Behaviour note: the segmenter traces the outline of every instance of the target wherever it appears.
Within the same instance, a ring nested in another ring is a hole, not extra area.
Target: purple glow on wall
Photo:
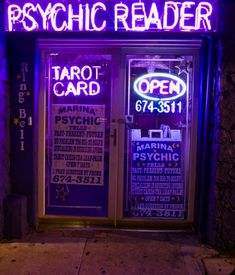
[[[191,31],[202,32],[211,32],[216,31],[216,0],[200,1],[183,1],[179,2],[171,1],[139,1],[134,2],[115,0],[117,1],[89,1],[85,0],[77,1],[73,0],[64,2],[50,1],[52,2],[42,1],[39,2],[34,0],[30,2],[23,3],[19,0],[6,2],[5,19],[5,29],[8,31],[44,31],[67,32],[82,32],[93,31],[98,32],[103,31],[124,32],[128,31],[143,32],[160,32],[164,31],[179,32],[187,32]]]

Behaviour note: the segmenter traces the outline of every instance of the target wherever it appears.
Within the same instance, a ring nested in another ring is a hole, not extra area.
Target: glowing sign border
[[[135,80],[133,86],[134,90],[137,94],[143,98],[148,99],[148,100],[159,101],[159,100],[164,101],[168,100],[169,101],[177,99],[181,97],[186,93],[187,87],[184,81],[180,78],[174,75],[166,73],[150,73],[141,76]],[[139,81],[143,79],[149,78],[151,77],[164,77],[178,81],[181,85],[182,86],[182,90],[178,95],[171,97],[160,98],[156,97],[151,97],[139,92],[137,85]]]

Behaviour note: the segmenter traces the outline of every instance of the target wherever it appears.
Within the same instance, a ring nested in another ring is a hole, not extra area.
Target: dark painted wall
[[[8,87],[6,66],[5,41],[5,34],[3,28],[3,10],[1,7],[0,12],[0,240],[3,235],[3,225],[4,221],[3,214],[3,202],[5,198],[10,191],[9,170],[9,111],[9,90],[6,88]],[[0,1],[0,6],[3,7],[3,1]]]

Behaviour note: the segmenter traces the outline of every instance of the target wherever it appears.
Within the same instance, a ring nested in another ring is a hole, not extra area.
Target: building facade
[[[1,108],[3,133],[1,154],[3,174],[2,214],[5,222],[5,234],[12,231],[12,224],[18,224],[22,232],[27,231],[27,226],[39,226],[52,223],[73,224],[80,226],[103,226],[166,229],[188,229],[196,231],[204,241],[222,248],[233,248],[235,239],[234,232],[234,129],[235,117],[233,105],[234,89],[234,33],[232,28],[234,4],[230,1],[144,1],[131,3],[115,1],[80,1],[25,3],[16,0],[6,2],[4,16],[5,20],[2,44],[2,61],[7,60],[8,71],[7,78],[2,72],[2,91],[4,99]],[[17,209],[21,209],[20,216],[14,217]],[[10,155],[7,149],[10,135]]]

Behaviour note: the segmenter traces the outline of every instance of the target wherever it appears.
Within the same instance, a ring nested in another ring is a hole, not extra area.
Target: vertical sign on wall
[[[28,198],[28,202],[33,204],[31,200],[33,199],[34,177],[34,170],[33,165],[34,161],[33,154],[33,124],[34,102],[34,56],[35,52],[34,45],[32,38],[23,34],[19,35],[15,34],[14,37],[8,37],[8,65],[9,79],[10,117],[11,121],[10,128],[10,152],[11,156],[10,161],[11,185],[11,191],[16,194],[26,195]],[[29,214],[30,222],[33,222],[34,211],[33,207],[29,207]],[[15,46],[22,44],[22,40],[24,40],[24,47]]]
[[[28,127],[32,126],[32,115],[28,112],[30,112],[27,108],[27,103],[28,99],[31,95],[32,94],[30,84],[31,81],[29,71],[29,64],[26,62],[21,62],[20,64],[20,68],[19,72],[16,77],[19,84],[18,89],[18,107],[15,115],[13,119],[13,124],[17,127],[19,128],[18,137],[18,144],[17,148],[21,151],[25,151],[25,129]]]
[[[33,60],[34,50],[34,46],[30,38],[25,38],[25,44],[24,48],[16,48],[12,45],[18,44],[20,39],[17,35],[12,42],[9,37],[9,57],[8,61],[9,71],[10,98],[11,110],[11,164],[12,186],[13,192],[20,194],[30,194],[33,187],[33,144],[33,107],[34,85],[34,64]]]

